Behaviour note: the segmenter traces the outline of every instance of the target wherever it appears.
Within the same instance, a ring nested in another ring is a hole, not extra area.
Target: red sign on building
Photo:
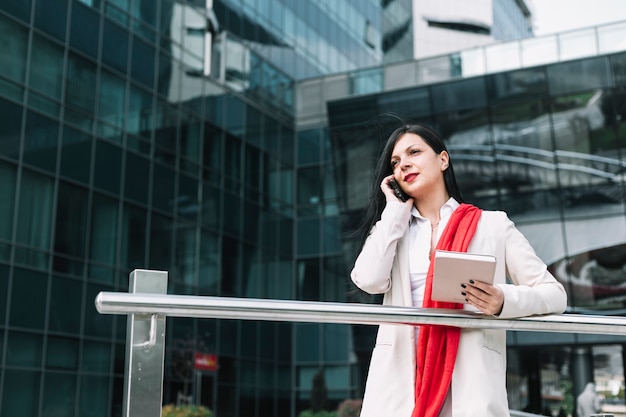
[[[205,353],[195,352],[194,357],[194,367],[196,370],[209,371],[216,371],[218,368],[218,359],[216,354],[209,354]]]

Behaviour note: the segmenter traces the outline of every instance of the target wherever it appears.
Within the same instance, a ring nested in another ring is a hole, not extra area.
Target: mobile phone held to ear
[[[389,186],[391,187],[394,192],[396,196],[400,201],[405,202],[410,198],[401,188],[393,178],[389,181]]]

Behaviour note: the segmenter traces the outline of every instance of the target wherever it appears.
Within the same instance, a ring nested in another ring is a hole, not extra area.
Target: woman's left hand
[[[471,280],[466,283],[463,291],[465,295],[467,303],[474,306],[484,313],[497,316],[501,313],[504,302],[504,295],[500,288],[481,281]]]

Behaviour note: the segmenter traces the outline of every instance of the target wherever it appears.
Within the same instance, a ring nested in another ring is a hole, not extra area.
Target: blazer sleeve
[[[379,294],[387,292],[391,287],[391,271],[396,252],[398,242],[408,230],[408,226],[411,216],[411,205],[400,202],[390,201],[386,206],[381,215],[381,219],[375,224],[365,242],[363,247],[356,260],[350,275],[355,285],[364,291],[371,294]]]
[[[499,317],[510,318],[544,314],[558,314],[564,312],[567,306],[567,294],[562,284],[548,271],[547,266],[537,255],[525,236],[518,230],[506,214],[502,213],[505,218],[503,227],[504,233],[504,253],[506,272],[512,284],[498,284],[504,295],[504,303],[502,311]]]

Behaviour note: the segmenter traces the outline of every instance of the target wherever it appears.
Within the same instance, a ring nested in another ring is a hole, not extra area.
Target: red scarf
[[[415,407],[411,417],[437,417],[444,402],[450,385],[458,348],[460,336],[460,328],[443,326],[424,325],[420,327],[416,351],[417,369],[416,380]],[[461,204],[452,214],[437,244],[436,249],[466,252],[470,242],[475,232],[482,210],[470,204]],[[423,308],[461,309],[464,305],[456,303],[432,301],[431,297],[434,263],[432,258],[426,280]]]

